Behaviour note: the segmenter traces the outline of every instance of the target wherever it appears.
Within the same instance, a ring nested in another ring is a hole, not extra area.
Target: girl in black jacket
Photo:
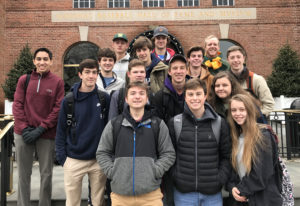
[[[256,123],[256,119],[255,106],[250,99],[248,95],[236,94],[229,102],[228,122],[231,128],[232,144],[232,150],[231,161],[233,169],[232,174],[227,186],[232,201],[232,205],[244,205],[267,206],[282,206],[282,201],[277,183],[277,175],[274,167],[277,162],[278,156],[275,141],[270,134],[268,130],[264,128],[264,126]]]

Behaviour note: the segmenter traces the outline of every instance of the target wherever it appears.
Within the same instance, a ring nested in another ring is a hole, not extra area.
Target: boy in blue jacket
[[[66,206],[80,206],[82,182],[84,175],[88,174],[91,188],[91,198],[94,206],[103,205],[104,201],[104,194],[106,179],[106,177],[97,163],[95,155],[100,138],[107,121],[107,114],[102,114],[109,109],[105,109],[101,107],[109,107],[109,96],[105,93],[98,90],[96,83],[97,77],[99,70],[99,66],[97,60],[87,59],[81,62],[79,66],[79,75],[81,82],[74,84],[71,95],[73,99],[72,123],[68,124],[71,120],[68,118],[70,109],[70,98],[66,98],[71,94],[67,95],[62,102],[58,122],[56,138],[56,154],[58,162],[63,166],[64,172],[64,181],[66,196]],[[100,96],[105,100],[105,105],[101,100]]]

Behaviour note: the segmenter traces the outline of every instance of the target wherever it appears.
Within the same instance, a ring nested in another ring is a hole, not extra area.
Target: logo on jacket
[[[50,89],[46,89],[46,92],[50,94],[52,94],[53,91]]]

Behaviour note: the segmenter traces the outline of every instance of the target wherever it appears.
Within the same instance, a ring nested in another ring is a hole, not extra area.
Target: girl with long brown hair
[[[256,105],[256,109],[254,110],[257,114],[258,119],[257,120],[258,123],[267,123],[267,121],[260,111],[260,102],[249,94],[248,92],[243,89],[235,78],[228,72],[219,72],[219,73],[215,75],[212,81],[211,88],[207,98],[209,103],[218,114],[225,118],[226,118],[228,111],[228,102],[231,97],[237,94],[241,94],[248,95],[252,102]]]
[[[233,169],[231,177],[227,185],[227,188],[231,195],[232,201],[231,205],[244,205],[269,206],[267,205],[278,206],[283,204],[277,184],[277,178],[274,167],[277,162],[278,155],[275,141],[263,124],[257,124],[256,119],[257,117],[255,112],[256,108],[248,95],[240,94],[236,94],[229,101],[228,121],[231,129],[232,143],[232,150],[231,161]]]

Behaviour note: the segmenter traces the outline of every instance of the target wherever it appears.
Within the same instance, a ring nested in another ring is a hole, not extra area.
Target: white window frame
[[[213,6],[233,6],[235,5],[235,0],[232,0],[232,5],[230,5],[229,1],[230,3],[230,0],[217,0],[213,0],[213,3],[215,1],[216,3],[216,5],[213,4]],[[222,2],[220,5],[219,1],[223,1]],[[224,3],[224,1],[227,1],[227,4]]]
[[[150,8],[161,7],[165,7],[165,0],[142,0],[142,4],[143,8]],[[146,4],[148,5],[144,6],[144,2],[148,3]],[[157,2],[157,6],[153,5],[156,3],[154,2]],[[149,2],[152,2],[153,6],[149,5],[152,4]],[[161,2],[163,2],[163,5],[161,5]]]
[[[108,2],[108,8],[128,8],[130,7],[130,0],[110,0],[106,1]],[[116,6],[116,1],[121,2],[123,2],[123,6]],[[112,7],[110,5],[111,2],[113,4]],[[126,4],[128,1],[128,6],[126,6]]]
[[[95,8],[95,0],[73,0],[73,8],[77,8],[75,9],[80,8]],[[80,4],[81,2],[85,3],[88,2],[88,7],[81,7]],[[78,7],[75,7],[75,2],[79,3],[78,4]],[[91,7],[91,3],[94,3],[94,7]]]
[[[200,0],[192,0],[192,5],[184,5],[185,2],[189,2],[190,1],[182,0],[177,0],[177,5],[180,7],[189,7],[200,6]],[[198,1],[198,5],[195,5],[195,1]],[[181,2],[181,6],[179,6],[179,2]]]

